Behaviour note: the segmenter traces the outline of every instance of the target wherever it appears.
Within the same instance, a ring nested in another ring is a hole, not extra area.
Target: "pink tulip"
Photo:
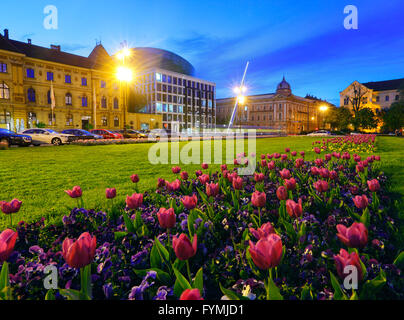
[[[375,192],[379,191],[380,189],[380,185],[378,180],[376,179],[372,179],[374,180],[367,181],[368,187],[370,191]]]
[[[355,205],[358,209],[365,209],[368,205],[368,199],[366,195],[359,196],[359,195],[355,197],[354,196],[353,201]]]
[[[249,230],[254,237],[258,240],[263,239],[267,237],[271,234],[275,233],[275,229],[274,228],[270,222],[263,224],[261,227],[256,230],[254,228],[250,228]]]
[[[285,185],[287,190],[295,190],[296,188],[296,180],[293,178],[289,179],[285,179]]]
[[[274,161],[270,161],[267,165],[267,166],[269,170],[273,170],[275,167],[275,162]]]
[[[329,170],[325,168],[321,168],[320,170],[319,168],[319,172],[322,178],[327,179],[328,179],[330,174],[329,175]]]
[[[207,183],[206,186],[206,193],[208,197],[215,197],[219,194],[220,188],[219,189],[219,184],[211,183]]]
[[[198,177],[198,178],[201,184],[204,185],[209,182],[210,178],[211,177],[207,174],[204,174]]]
[[[226,164],[222,164],[220,167],[222,172],[226,170],[227,170],[227,165]]]
[[[359,164],[357,165],[356,166],[356,171],[357,173],[364,172],[364,168],[363,165]]]
[[[280,174],[283,179],[289,179],[291,176],[290,171],[287,169],[282,169],[284,170],[280,171]]]
[[[302,201],[300,198],[297,204],[294,200],[287,200],[286,203],[286,208],[289,215],[291,217],[297,218],[301,216],[303,212],[302,205]]]
[[[195,171],[195,175],[198,177],[202,175],[204,173],[200,170],[196,170],[198,171]]]
[[[332,159],[332,155],[330,154],[326,154],[324,157],[326,161],[330,161]]]
[[[264,180],[265,179],[265,175],[262,173],[254,173],[254,179],[256,182],[260,182]]]
[[[191,210],[195,208],[197,204],[197,197],[194,193],[192,196],[186,196],[181,199],[182,204],[183,202],[184,207],[188,209],[189,210]]]
[[[349,274],[344,274],[344,271],[347,266],[351,266],[356,267],[358,274],[358,279],[359,281],[363,279],[363,275],[359,257],[357,253],[353,251],[350,255],[346,250],[342,249],[341,248],[339,255],[334,255],[334,258],[338,275],[341,279],[345,279],[345,277]]]
[[[357,248],[361,249],[365,247],[367,243],[368,239],[368,231],[364,224],[360,223],[354,222],[351,227],[348,228],[341,224],[337,225],[337,229],[338,231],[337,235],[340,240],[347,246],[351,248]]]
[[[303,158],[305,156],[305,152],[303,151],[301,151],[300,154]]]
[[[329,187],[328,182],[323,180],[320,180],[318,181],[313,184],[315,188],[318,192],[325,192],[327,191]]]
[[[238,166],[236,165],[239,165],[239,163],[237,159],[234,159],[234,163],[233,161],[234,165]]]
[[[172,168],[172,172],[175,174],[176,174],[180,173],[181,169],[179,166],[176,166]]]
[[[285,148],[285,152],[288,153],[290,152],[290,148]]]
[[[264,192],[256,191],[252,194],[252,196],[251,201],[254,206],[259,208],[264,207],[265,207],[266,203],[266,195]]]
[[[167,181],[166,186],[168,190],[168,191],[173,192],[178,191],[180,189],[181,185],[181,181],[178,179],[176,179],[176,180],[170,183],[168,182]]]
[[[74,186],[72,190],[65,190],[66,193],[72,198],[78,198],[82,196],[82,191],[80,187],[78,186]]]
[[[209,167],[207,163],[202,163],[201,167],[203,167],[201,168],[205,170],[208,169],[208,167]]]
[[[107,188],[106,191],[106,198],[108,199],[112,199],[116,197],[116,189],[114,188]]]
[[[131,196],[127,196],[126,200],[126,204],[129,209],[137,209],[142,205],[143,201],[143,194],[139,194],[135,193]]]
[[[292,151],[291,154],[293,157],[297,156],[297,152],[296,151]]]
[[[164,179],[160,178],[158,178],[157,187],[157,188],[161,188],[165,186],[166,186],[166,181]]]
[[[329,172],[329,177],[332,181],[333,180],[337,179],[338,175],[338,173],[334,170],[333,170]]]
[[[18,237],[18,233],[10,229],[5,229],[0,235],[0,262],[2,263],[6,261],[9,257],[13,251],[14,249],[15,244]]]
[[[316,167],[311,167],[310,170],[312,175],[316,176],[319,175],[319,169]]]
[[[184,180],[188,180],[189,176],[187,172],[186,171],[182,171],[180,175],[181,179]]]
[[[173,238],[173,248],[176,255],[178,259],[184,261],[189,259],[195,255],[197,250],[197,234],[194,235],[192,244],[186,234],[181,234],[178,239],[175,235]]]
[[[288,156],[286,154],[282,154],[281,157],[281,161],[283,161],[287,160]]]
[[[267,162],[264,158],[264,160],[261,160],[261,167],[267,167]]]
[[[158,220],[161,227],[165,229],[170,229],[174,227],[176,223],[176,215],[173,208],[165,209],[167,208],[160,208],[159,212],[157,214]]]
[[[62,248],[62,253],[65,260],[70,267],[75,268],[80,268],[84,267],[92,262],[94,258],[96,249],[96,236],[92,237],[88,232],[84,232],[86,233],[81,234],[77,241],[67,238],[63,241]]]
[[[131,181],[134,183],[138,183],[139,181],[139,176],[136,174],[135,174],[131,176]]]
[[[276,194],[279,200],[284,200],[288,199],[288,193],[285,187],[283,186],[281,186],[277,189]]]
[[[250,243],[249,252],[254,263],[259,269],[264,270],[278,266],[282,257],[283,250],[281,238],[275,234],[269,234],[266,238],[260,239],[255,245],[251,240]]]
[[[295,163],[295,167],[298,168],[302,167],[304,163],[304,160],[301,158],[297,158],[299,159],[296,159]]]
[[[317,167],[320,167],[324,165],[324,163],[323,159],[317,159],[314,161]]]
[[[315,153],[320,154],[321,152],[320,148],[316,147],[315,146],[314,151]]]
[[[22,204],[22,202],[17,199],[13,199],[11,202],[1,201],[0,202],[0,207],[2,212],[6,214],[9,214],[16,213],[19,211]]]
[[[181,293],[180,300],[205,300],[201,297],[200,293],[200,290],[198,289],[186,289],[182,294]]]
[[[234,189],[237,190],[241,190],[243,187],[243,179],[237,176],[236,178],[233,178],[232,183]]]

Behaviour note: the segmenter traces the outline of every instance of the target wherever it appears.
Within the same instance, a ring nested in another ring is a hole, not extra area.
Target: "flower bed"
[[[321,141],[317,141],[312,144],[314,145],[319,144],[321,149],[327,152],[337,152],[366,153],[375,153],[375,144],[374,146],[376,135],[372,134],[362,134],[360,135],[355,135],[342,137],[338,137],[329,139],[324,139]],[[314,149],[318,148],[320,147],[316,147]]]
[[[0,235],[0,259],[3,263],[1,279],[6,279],[9,269],[9,281],[0,281],[0,297],[6,299],[237,299],[404,299],[404,280],[400,271],[404,268],[404,253],[400,254],[399,211],[386,193],[387,179],[380,170],[380,157],[372,156],[363,161],[356,155],[333,153],[312,161],[304,161],[305,153],[287,150],[282,154],[261,155],[257,162],[257,170],[253,176],[238,176],[236,166],[249,164],[244,155],[238,155],[233,171],[222,165],[220,172],[211,172],[207,163],[193,177],[179,167],[172,168],[179,178],[172,182],[159,178],[156,189],[142,194],[137,189],[138,175],[132,175],[135,193],[127,198],[125,203],[115,202],[116,189],[107,189],[105,195],[110,204],[102,213],[85,209],[85,197],[79,186],[67,191],[77,206],[57,225],[44,226],[44,220],[34,223],[19,222],[14,233],[10,228]],[[58,289],[44,289],[44,270],[49,264],[57,267]],[[358,282],[357,289],[346,289],[343,285],[351,274],[344,273],[347,266],[355,269]],[[11,219],[13,213],[18,211],[21,203],[16,200],[9,203],[1,202],[1,208]]]

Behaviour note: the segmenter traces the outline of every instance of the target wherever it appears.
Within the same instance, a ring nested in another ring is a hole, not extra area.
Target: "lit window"
[[[102,97],[101,102],[101,107],[103,108],[107,108],[107,101],[106,97]]]
[[[67,93],[65,97],[65,104],[69,106],[72,105],[72,95],[69,93]]]
[[[7,73],[7,64],[3,63],[0,63],[0,72],[3,73]]]
[[[161,73],[156,73],[156,80],[158,81],[162,81],[162,77]]]
[[[72,126],[73,124],[73,116],[70,114],[69,113],[66,117],[66,126]]]
[[[101,118],[102,126],[107,126],[108,124],[107,118],[105,117],[103,117]]]
[[[156,103],[156,112],[162,112],[162,104],[160,103]]]
[[[10,95],[10,91],[8,86],[5,82],[1,82],[0,85],[0,99],[9,99]]]

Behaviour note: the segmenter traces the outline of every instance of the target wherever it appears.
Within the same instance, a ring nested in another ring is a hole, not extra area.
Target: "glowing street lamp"
[[[128,48],[123,48],[123,49],[119,51],[116,55],[116,57],[120,60],[124,62],[125,58],[130,57],[131,55],[131,50]]]
[[[133,75],[132,70],[126,67],[121,66],[119,67],[118,67],[116,75],[118,80],[124,82],[131,82],[133,79]]]
[[[328,110],[328,106],[323,105],[319,107],[319,110],[322,112],[326,112]]]

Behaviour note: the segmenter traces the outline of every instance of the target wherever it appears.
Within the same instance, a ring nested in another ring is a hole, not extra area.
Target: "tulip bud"
[[[278,266],[282,257],[283,250],[281,238],[275,234],[271,234],[265,238],[261,239],[255,245],[251,240],[250,243],[249,252],[253,261],[256,266],[262,270],[267,270],[274,267]]]
[[[18,233],[10,229],[5,229],[0,235],[0,262],[2,263],[6,261],[9,257],[13,251],[14,249],[15,244],[18,237]]]
[[[176,222],[176,215],[173,208],[166,209],[164,208],[160,208],[159,212],[157,214],[158,220],[161,227],[165,229],[170,229],[174,227]]]
[[[266,203],[266,194],[263,192],[255,191],[252,195],[251,201],[254,206],[259,208],[264,207],[265,207]]]
[[[368,205],[368,199],[366,195],[359,196],[359,195],[355,197],[354,196],[353,201],[355,205],[358,209],[365,209]]]
[[[116,189],[114,188],[107,188],[106,191],[106,198],[108,199],[112,199],[116,197]]]
[[[341,224],[337,225],[337,229],[338,231],[337,235],[340,240],[346,245],[351,248],[357,248],[361,249],[366,246],[368,239],[368,231],[364,224],[360,223],[354,222],[351,227],[348,228]]]
[[[281,186],[277,189],[276,194],[279,200],[284,200],[288,199],[288,193],[285,187],[283,186]]]
[[[84,232],[86,233],[81,234],[77,241],[73,241],[72,239],[66,238],[63,242],[62,246],[62,250],[63,256],[65,260],[70,267],[78,269],[84,267],[92,262],[94,258],[96,249],[96,237],[92,237],[88,232]]]
[[[180,299],[181,300],[205,300],[201,297],[199,289],[187,289],[181,294]]]
[[[197,250],[197,234],[194,235],[192,244],[189,239],[185,234],[181,234],[179,238],[178,239],[175,235],[173,238],[173,248],[176,255],[178,259],[183,261],[189,259],[195,255]]]
[[[135,193],[131,196],[127,196],[126,200],[126,204],[129,209],[137,209],[142,205],[143,201],[143,194],[138,194]]]

